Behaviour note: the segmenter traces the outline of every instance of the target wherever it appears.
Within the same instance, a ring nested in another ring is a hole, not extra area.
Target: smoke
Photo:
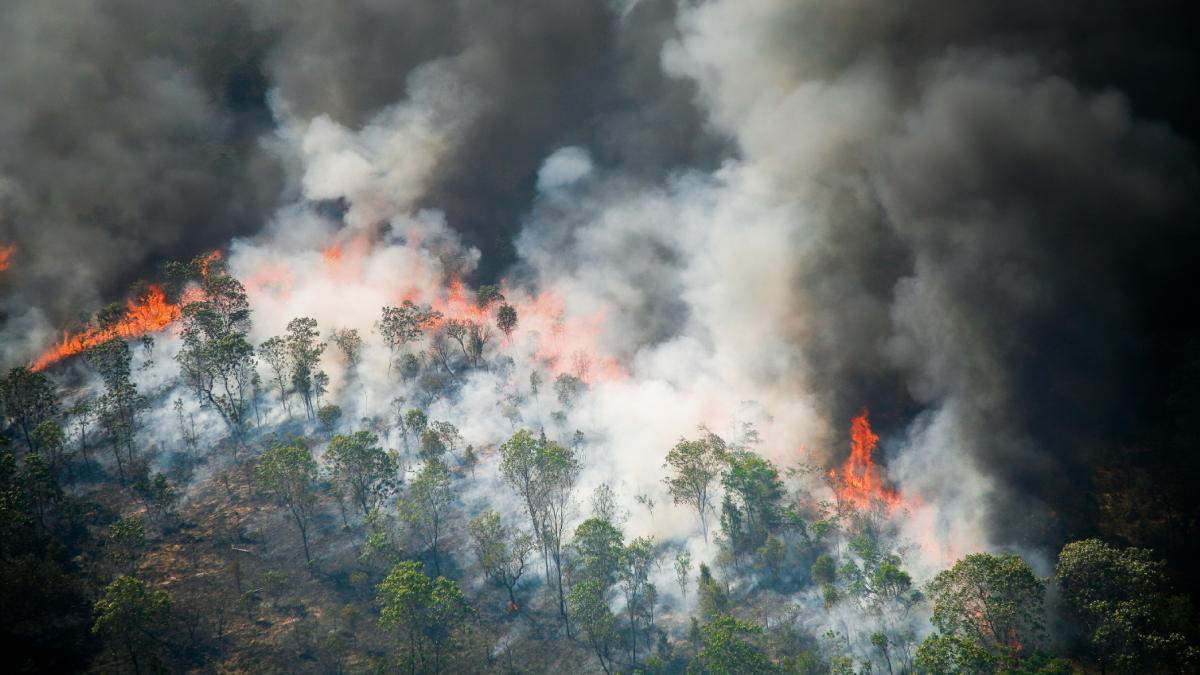
[[[29,352],[46,315],[56,325],[160,260],[221,246],[251,295],[255,342],[277,334],[296,316],[313,316],[324,330],[355,327],[368,340],[361,365],[349,372],[331,346],[323,364],[347,419],[385,417],[395,396],[428,407],[433,418],[451,420],[475,447],[493,448],[522,424],[570,441],[579,429],[588,460],[581,492],[611,482],[632,512],[636,493],[669,502],[656,478],[670,445],[702,424],[733,437],[750,421],[763,433],[760,450],[781,464],[842,459],[850,417],[868,405],[881,432],[889,478],[918,505],[903,524],[929,567],[978,548],[1038,550],[1087,531],[1092,521],[1091,465],[1103,452],[1146,440],[1165,391],[1167,366],[1184,354],[1197,326],[1184,295],[1195,287],[1197,180],[1194,152],[1195,10],[1170,3],[1107,3],[1103,13],[1074,3],[909,0],[904,2],[747,0],[526,3],[465,2],[219,3],[144,11],[115,0],[102,3],[6,3],[0,36],[0,103],[0,244],[18,244],[4,278],[9,350]],[[466,312],[451,279],[497,280],[521,317],[512,340],[494,338],[491,354],[512,358],[512,368],[426,375],[456,380],[457,394],[433,400],[387,373],[388,354],[370,334],[381,307],[409,299]],[[663,508],[628,528],[700,547],[695,524],[682,509]],[[555,374],[582,372],[591,386],[573,406],[559,406],[549,385]],[[479,482],[478,499],[507,493],[493,482]],[[549,376],[536,396],[526,378],[535,369]]]

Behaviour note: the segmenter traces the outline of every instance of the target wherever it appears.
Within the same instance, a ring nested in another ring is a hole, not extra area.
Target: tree
[[[651,569],[657,559],[653,539],[641,537],[634,540],[621,551],[618,572],[619,583],[624,597],[630,632],[629,652],[631,663],[637,663],[639,636],[639,624],[648,628],[653,624],[654,608],[657,598],[657,589],[649,580]]]
[[[364,517],[377,507],[379,502],[390,494],[396,487],[395,481],[396,469],[395,461],[378,445],[379,437],[368,431],[359,431],[349,435],[336,435],[330,443],[324,457],[330,468],[331,480],[340,493],[349,495]]]
[[[569,596],[570,611],[586,637],[588,643],[599,660],[602,670],[607,674],[613,673],[614,657],[613,652],[619,643],[619,635],[616,618],[612,613],[607,598],[608,594],[600,579],[591,578],[575,585],[571,590]]]
[[[259,484],[272,493],[277,502],[288,509],[300,533],[307,562],[311,562],[308,534],[308,528],[315,511],[317,494],[316,489],[317,465],[308,448],[296,443],[291,445],[278,445],[269,450],[260,458],[257,474]]]
[[[3,404],[4,415],[8,423],[16,427],[26,442],[27,447],[31,450],[38,449],[32,435],[38,425],[56,416],[59,411],[59,404],[52,385],[43,373],[31,371],[28,367],[14,367],[5,375],[0,377],[0,400]]]
[[[176,358],[185,379],[202,401],[217,411],[233,434],[240,437],[246,423],[256,363],[253,347],[247,339],[250,323],[250,311],[245,289],[239,281],[228,274],[220,260],[203,262],[198,259],[192,263],[196,273],[194,277],[202,292],[201,299],[188,302],[183,306],[181,317],[183,346]]]
[[[331,339],[341,352],[349,370],[356,368],[361,358],[361,350],[363,341],[357,329],[334,329],[331,334]]]
[[[105,588],[103,597],[95,602],[95,622],[91,631],[116,642],[129,658],[133,671],[139,674],[144,660],[154,658],[154,636],[169,615],[172,603],[170,596],[165,590],[149,590],[144,581],[128,576],[119,576]]]
[[[1025,651],[1036,646],[1041,639],[1044,586],[1023,559],[1013,554],[993,555],[978,552],[961,559],[952,567],[937,574],[927,587],[933,606],[931,621],[940,633],[932,638],[954,638],[934,642],[924,651],[966,648],[968,644],[983,650],[1004,667],[1015,667]],[[953,659],[976,660],[976,649],[954,652]]]
[[[586,520],[576,528],[570,547],[577,557],[576,567],[578,579],[594,579],[599,581],[601,586],[607,593],[616,582],[622,560],[624,540],[624,534],[606,518],[594,517]]]
[[[300,393],[310,418],[314,416],[313,400],[318,395],[317,387],[324,374],[318,367],[320,358],[326,347],[325,343],[318,342],[319,333],[316,320],[308,317],[300,317],[289,321],[285,341],[291,367],[291,383],[293,388]]]
[[[469,527],[473,550],[486,578],[504,588],[508,594],[510,611],[515,611],[520,606],[515,597],[515,588],[526,569],[529,557],[537,544],[529,534],[505,526],[498,512],[487,510],[470,522]]]
[[[699,611],[702,619],[707,622],[711,621],[720,615],[728,613],[730,606],[730,601],[727,593],[712,575],[708,566],[702,562],[699,566],[699,574],[697,583]]]
[[[501,472],[514,491],[524,500],[536,533],[542,542],[544,554],[554,563],[559,599],[560,616],[567,625],[566,598],[562,571],[563,537],[571,512],[573,491],[580,467],[573,451],[558,444],[534,437],[528,430],[521,430],[501,447]]]
[[[707,514],[711,507],[711,486],[721,472],[726,452],[724,441],[712,433],[699,440],[691,441],[681,439],[668,454],[663,467],[671,470],[673,474],[663,480],[675,504],[687,504],[696,509],[699,516],[704,537],[708,542]]]
[[[564,410],[570,410],[580,395],[586,388],[586,384],[577,376],[565,373],[561,373],[555,380],[553,386],[560,404]]]
[[[674,563],[674,569],[676,576],[676,580],[680,588],[681,595],[685,600],[687,596],[687,591],[692,565],[692,557],[690,551],[683,547],[676,555]]]
[[[416,439],[420,439],[428,424],[428,417],[421,409],[411,408],[401,417],[402,423],[401,428],[404,435],[406,447],[408,442],[407,439],[410,434]]]
[[[506,299],[497,286],[488,284],[483,284],[476,291],[476,302],[478,309],[485,310],[497,302],[502,302]]]
[[[1152,551],[1140,548],[1115,548],[1095,538],[1067,544],[1059,554],[1055,578],[1066,604],[1069,615],[1080,629],[1103,674],[1113,667],[1121,672],[1151,672],[1184,666],[1188,649],[1186,637],[1188,610],[1186,597],[1170,597],[1165,593],[1166,581],[1163,562],[1155,559]]]
[[[456,583],[439,576],[434,580],[421,572],[420,563],[413,561],[403,561],[395,566],[378,588],[377,600],[381,607],[380,625],[387,630],[397,632],[407,644],[407,669],[412,673],[431,671],[440,672],[445,651],[453,639],[474,612]]]
[[[334,404],[329,404],[319,407],[316,414],[318,422],[327,435],[331,434],[336,430],[343,413],[342,409],[338,406]]]
[[[774,664],[761,645],[762,630],[759,626],[724,615],[716,617],[701,627],[700,631],[703,648],[688,666],[688,673],[717,675],[727,673],[766,674],[782,672],[780,668]]]
[[[98,400],[98,414],[99,422],[106,432],[112,447],[121,481],[125,482],[127,478],[126,466],[134,463],[136,456],[135,438],[139,429],[140,415],[148,406],[148,400],[139,393],[131,378],[131,357],[128,345],[120,338],[112,338],[93,347],[87,353],[87,359],[97,371],[105,385],[105,394]]]
[[[436,574],[440,574],[440,561],[439,542],[445,530],[445,522],[454,499],[449,472],[443,463],[437,460],[424,462],[416,477],[410,482],[407,497],[400,502],[400,515],[431,552]]]
[[[782,519],[781,502],[784,496],[784,489],[778,471],[771,462],[749,451],[739,450],[725,454],[728,467],[722,476],[722,485],[725,491],[725,496],[722,506],[722,528],[729,541],[735,562],[740,552],[757,550],[778,527]]]
[[[511,339],[511,335],[518,325],[518,316],[516,310],[512,305],[505,303],[498,308],[496,315],[497,326],[505,336],[506,339]]]
[[[279,390],[280,398],[286,413],[290,416],[290,407],[288,382],[290,381],[292,368],[286,341],[282,337],[274,336],[263,342],[259,347],[258,352],[262,359],[270,366],[274,380]]]
[[[388,306],[383,307],[381,318],[375,325],[389,351],[388,375],[390,373],[396,350],[420,338],[424,329],[441,318],[441,314],[426,308],[419,307],[409,300],[405,300],[400,307]]]
[[[38,453],[49,458],[50,471],[57,472],[65,462],[66,456],[66,436],[61,426],[55,421],[51,419],[40,423],[33,431],[31,438],[34,447]]]

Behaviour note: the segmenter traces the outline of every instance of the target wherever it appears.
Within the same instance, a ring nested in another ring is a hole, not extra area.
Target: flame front
[[[851,425],[851,453],[839,471],[835,469],[830,471],[838,497],[842,502],[852,504],[861,508],[880,503],[890,510],[906,505],[900,495],[885,484],[882,467],[876,466],[872,456],[880,437],[872,430],[868,418],[868,411],[864,408],[860,414],[853,418]]]
[[[7,245],[0,245],[0,271],[4,271],[8,269],[11,263],[11,259],[16,251],[16,244],[9,244]]]
[[[112,338],[132,339],[166,328],[180,317],[184,302],[177,304],[169,303],[162,288],[151,284],[143,298],[128,301],[125,313],[119,321],[106,328],[91,326],[76,334],[64,333],[62,341],[42,354],[31,367],[36,372],[62,359],[79,354]]]

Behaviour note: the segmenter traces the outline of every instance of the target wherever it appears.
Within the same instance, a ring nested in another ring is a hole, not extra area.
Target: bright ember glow
[[[889,511],[906,505],[900,495],[886,485],[883,469],[874,463],[872,456],[880,437],[872,431],[868,418],[868,411],[864,408],[862,412],[851,421],[851,454],[843,464],[840,470],[832,469],[829,473],[840,501],[864,508],[877,503],[884,505]]]
[[[4,271],[7,270],[11,263],[11,259],[16,250],[16,244],[9,244],[7,245],[0,246],[0,271]]]
[[[151,284],[143,298],[129,300],[124,314],[120,320],[106,328],[91,326],[74,335],[64,332],[62,341],[46,351],[31,366],[32,370],[39,371],[62,359],[79,354],[114,337],[130,339],[161,330],[175,322],[181,315],[182,307],[188,300],[176,305],[168,302],[161,287]]]

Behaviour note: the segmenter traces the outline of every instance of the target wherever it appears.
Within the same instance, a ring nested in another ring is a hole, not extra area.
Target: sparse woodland
[[[586,490],[580,480],[586,467],[604,462],[585,433],[562,425],[565,409],[585,403],[586,373],[519,372],[495,334],[510,335],[522,318],[493,286],[475,293],[482,322],[458,320],[411,302],[383,309],[371,335],[295,317],[282,334],[254,345],[248,336],[254,314],[241,283],[216,262],[200,260],[173,268],[181,287],[200,288],[182,304],[174,382],[144,389],[136,375],[161,355],[152,341],[105,340],[61,371],[13,368],[0,381],[5,427],[0,462],[0,637],[8,672],[255,672],[952,673],[1189,672],[1198,667],[1194,610],[1177,583],[1186,560],[1169,561],[1120,531],[1134,521],[1110,515],[1109,537],[1068,542],[1041,574],[1018,554],[966,552],[940,571],[918,580],[891,504],[847,501],[816,467],[776,465],[763,454],[752,428],[728,439],[702,428],[671,447],[645,449],[661,457],[661,496],[624,494],[607,482]],[[474,372],[501,373],[493,413],[511,432],[495,446],[464,435],[465,420],[434,418],[435,402],[454,399]],[[366,394],[355,378],[364,344],[386,350],[396,393],[371,417],[351,419],[341,411]],[[667,517],[690,518],[697,543],[634,535],[636,521]],[[330,389],[329,363],[345,368],[337,394]],[[518,401],[540,405],[539,419],[521,418]]]

